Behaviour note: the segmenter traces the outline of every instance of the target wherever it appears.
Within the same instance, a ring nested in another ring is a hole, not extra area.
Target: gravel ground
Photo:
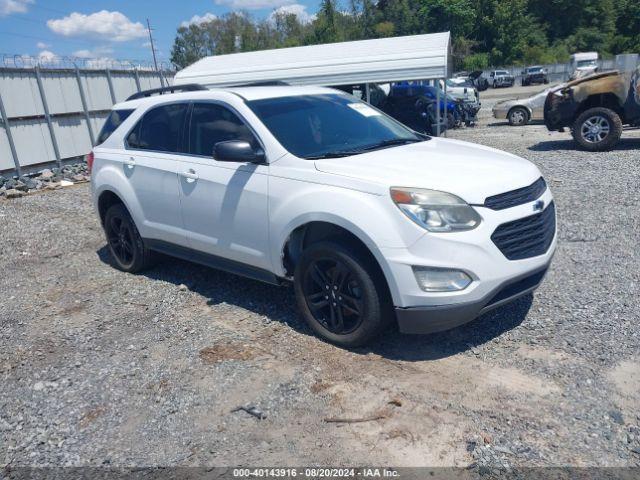
[[[95,466],[332,465],[381,464],[400,466],[470,466],[479,470],[529,466],[640,466],[640,252],[638,248],[640,217],[640,132],[627,132],[617,151],[593,154],[574,150],[569,134],[550,133],[541,125],[514,128],[489,118],[492,102],[512,92],[485,92],[479,126],[451,132],[449,136],[501,148],[533,160],[544,173],[555,194],[559,217],[559,247],[546,281],[535,294],[452,331],[424,337],[391,333],[368,349],[346,351],[316,340],[298,318],[291,289],[269,286],[168,258],[144,275],[128,275],[112,269],[98,221],[91,210],[87,184],[0,202],[0,467],[60,465]],[[328,423],[326,418],[380,418],[362,423]],[[267,418],[258,419],[237,406],[256,406]]]

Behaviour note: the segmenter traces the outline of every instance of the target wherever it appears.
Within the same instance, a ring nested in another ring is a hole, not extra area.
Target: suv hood
[[[432,138],[423,142],[385,149],[344,158],[315,160],[315,166],[318,171],[336,175],[356,178],[388,187],[411,187],[432,189],[454,194],[471,204],[482,204],[487,197],[530,185],[541,176],[537,167],[529,161],[508,153],[487,147],[461,141],[438,138]]]

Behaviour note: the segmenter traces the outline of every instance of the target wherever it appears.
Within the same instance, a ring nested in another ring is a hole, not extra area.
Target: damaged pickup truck
[[[612,149],[620,139],[624,125],[635,127],[640,127],[640,66],[635,71],[622,74],[616,71],[599,73],[570,82],[550,91],[545,101],[544,114],[545,124],[550,131],[564,131],[564,127],[569,127],[576,143],[583,149],[589,151],[604,151]]]

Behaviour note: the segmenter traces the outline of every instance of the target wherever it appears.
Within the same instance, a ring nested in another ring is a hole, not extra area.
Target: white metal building
[[[427,80],[448,78],[451,69],[450,36],[449,32],[438,33],[288,48],[207,57],[178,72],[175,78],[175,84],[198,83],[209,87],[235,85],[266,81],[283,81],[297,85],[335,85],[381,83],[406,80]]]

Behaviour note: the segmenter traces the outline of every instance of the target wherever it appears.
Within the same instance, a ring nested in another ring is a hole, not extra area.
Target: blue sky
[[[146,17],[151,21],[155,41],[161,59],[168,60],[176,30],[182,22],[197,21],[207,15],[221,15],[232,10],[245,10],[257,18],[265,18],[276,8],[287,9],[306,18],[317,10],[320,0],[89,0],[0,0],[0,54],[25,54],[47,58],[53,55],[119,59],[150,60],[151,56],[146,30]]]

